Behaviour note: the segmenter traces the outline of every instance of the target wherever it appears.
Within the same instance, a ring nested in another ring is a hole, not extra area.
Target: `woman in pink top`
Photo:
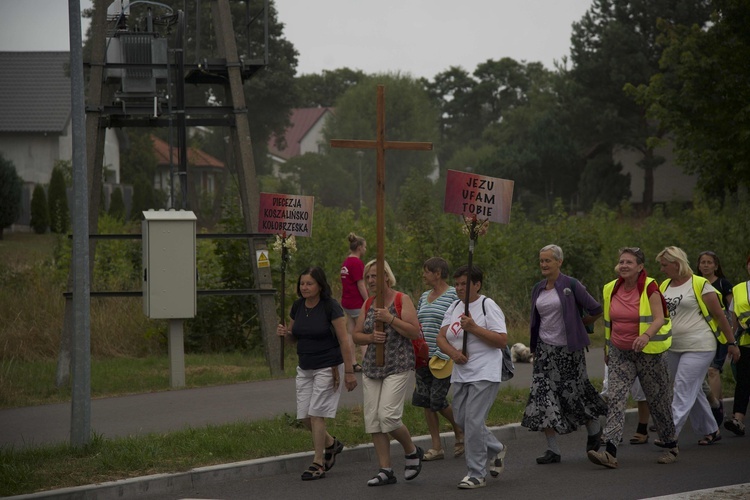
[[[347,317],[347,332],[351,335],[361,308],[368,296],[367,289],[364,280],[364,263],[362,259],[366,252],[366,240],[350,231],[348,238],[350,252],[341,267],[342,295],[341,304]],[[352,357],[355,362],[353,369],[358,372],[362,370],[361,366],[356,360],[354,344],[351,341]],[[360,350],[363,357],[366,346],[361,346]]]
[[[607,421],[602,437],[605,447],[602,451],[588,450],[588,458],[592,463],[612,469],[618,468],[617,448],[622,438],[628,395],[635,379],[639,379],[658,430],[659,436],[668,451],[656,461],[661,464],[671,464],[676,462],[679,453],[671,405],[671,385],[667,371],[664,352],[668,348],[670,335],[666,304],[655,281],[648,277],[644,268],[645,256],[639,247],[627,247],[620,250],[616,270],[619,276],[616,280],[606,284],[603,289],[605,332],[605,361],[609,369],[608,408]]]

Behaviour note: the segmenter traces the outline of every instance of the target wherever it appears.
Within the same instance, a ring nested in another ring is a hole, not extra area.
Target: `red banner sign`
[[[314,197],[284,194],[260,193],[260,209],[258,227],[258,232],[263,233],[303,236],[310,236],[312,228]]]
[[[447,177],[444,207],[444,212],[453,213],[469,217],[476,216],[477,219],[506,224],[509,223],[514,182],[513,181],[453,170],[447,170]]]

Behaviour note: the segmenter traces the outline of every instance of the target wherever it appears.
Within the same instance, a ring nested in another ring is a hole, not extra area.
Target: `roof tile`
[[[62,133],[71,115],[71,86],[68,69],[69,61],[69,52],[0,52],[0,118],[0,132],[42,132]]]

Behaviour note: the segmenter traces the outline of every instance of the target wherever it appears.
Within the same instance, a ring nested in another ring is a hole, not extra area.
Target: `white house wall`
[[[62,135],[51,133],[16,133],[0,134],[0,152],[15,165],[18,175],[26,182],[45,185],[49,183],[55,162],[59,160],[72,160],[72,136],[69,132],[69,125]],[[118,184],[120,180],[120,166],[119,143],[114,129],[107,129],[105,137],[104,166],[115,173],[107,178],[107,182]]]
[[[320,153],[320,146],[323,141],[323,128],[331,112],[328,111],[324,113],[310,129],[300,142],[300,155],[304,155],[306,153]]]
[[[115,129],[108,128],[105,135],[104,156],[103,165],[112,172],[113,178],[108,178],[107,181],[111,183],[118,184],[120,183],[120,149],[119,142]]]
[[[39,134],[13,133],[13,134],[0,134],[0,152],[15,165],[18,175],[25,181],[37,184],[48,184],[55,161],[59,159],[59,146],[60,136],[56,134]]]

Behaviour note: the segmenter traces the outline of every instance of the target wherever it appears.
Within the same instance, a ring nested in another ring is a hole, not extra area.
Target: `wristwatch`
[[[738,342],[736,340],[732,342],[728,342],[727,345],[736,346],[738,346]]]

